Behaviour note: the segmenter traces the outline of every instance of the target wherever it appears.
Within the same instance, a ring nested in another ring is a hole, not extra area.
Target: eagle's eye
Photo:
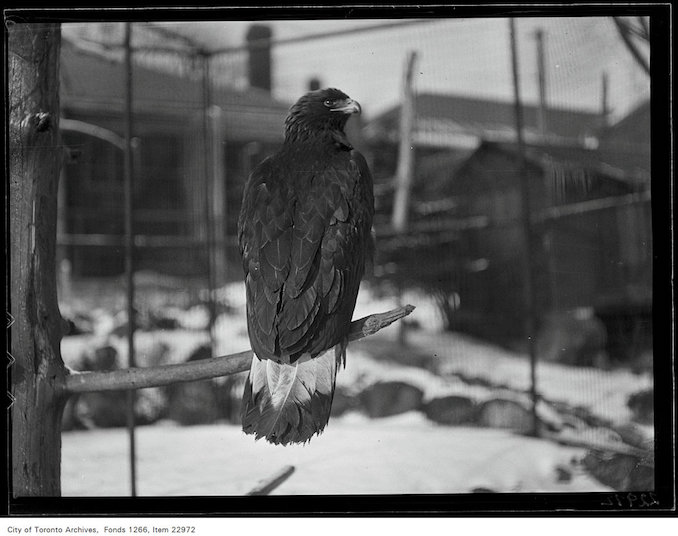
[[[327,107],[333,107],[337,101],[329,99],[324,101],[324,105]]]

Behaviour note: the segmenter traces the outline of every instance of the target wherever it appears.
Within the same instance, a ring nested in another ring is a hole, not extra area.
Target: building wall
[[[490,219],[487,228],[463,231],[457,261],[462,268],[457,275],[460,306],[456,314],[456,328],[504,343],[522,336],[525,315],[523,261],[524,242],[521,215],[521,199],[516,161],[504,152],[487,151],[470,160],[457,175],[451,177],[447,193],[459,196],[460,216],[486,216]],[[539,311],[568,310],[581,307],[596,307],[603,302],[622,309],[630,303],[629,293],[651,296],[651,248],[649,227],[649,203],[646,208],[634,206],[607,209],[550,220],[546,224],[533,226],[533,249],[532,262],[536,295]],[[548,175],[541,169],[527,165],[533,207],[540,208],[629,193],[625,184],[601,178],[591,171],[587,180],[567,189],[554,199],[550,190]]]

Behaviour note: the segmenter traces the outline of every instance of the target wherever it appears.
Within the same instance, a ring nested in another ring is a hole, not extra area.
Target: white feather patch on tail
[[[255,434],[256,440],[263,437],[273,444],[304,443],[324,429],[329,419],[336,380],[337,367],[344,353],[328,351],[314,358],[292,364],[280,364],[270,360],[261,360],[254,355],[243,396],[242,415],[243,430],[249,434]]]
[[[288,399],[297,376],[298,365],[288,365],[282,366],[270,360],[264,361],[268,389],[271,396],[271,403],[275,409],[280,409]]]

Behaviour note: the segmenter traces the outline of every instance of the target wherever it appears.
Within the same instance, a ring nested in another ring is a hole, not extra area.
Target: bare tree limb
[[[649,43],[650,39],[650,31],[649,26],[645,17],[639,16],[637,18],[641,31],[639,32],[639,36]]]
[[[584,448],[591,451],[603,452],[633,456],[642,459],[648,458],[648,451],[622,442],[598,441],[593,441],[589,439],[580,437],[574,437],[561,433],[542,431],[541,438],[550,440],[562,445]]]
[[[629,26],[619,17],[612,17],[616,25],[621,38],[633,57],[649,77],[650,74],[650,69],[649,65],[632,39],[630,35]]]
[[[71,370],[65,381],[64,393],[68,395],[79,393],[124,390],[155,387],[177,383],[209,379],[238,373],[249,370],[253,354],[250,349],[239,353],[186,363],[145,368],[133,368],[103,372],[77,372]],[[374,334],[396,321],[410,314],[416,308],[410,304],[387,312],[374,314],[352,322],[348,337],[348,341],[355,341]]]
[[[79,372],[71,370],[65,381],[65,390],[67,394],[124,390],[163,386],[183,382],[196,381],[234,374],[249,370],[253,354],[251,349],[235,354],[178,364],[143,368],[132,368],[102,372]]]

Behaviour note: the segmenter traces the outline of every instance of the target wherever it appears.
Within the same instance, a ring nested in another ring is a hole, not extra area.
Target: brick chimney
[[[248,46],[248,69],[249,83],[250,87],[256,87],[271,92],[272,87],[271,78],[271,48],[270,43],[263,45],[253,42],[265,39],[270,39],[272,36],[272,31],[269,26],[260,24],[252,24],[249,29],[246,35],[246,39]]]

